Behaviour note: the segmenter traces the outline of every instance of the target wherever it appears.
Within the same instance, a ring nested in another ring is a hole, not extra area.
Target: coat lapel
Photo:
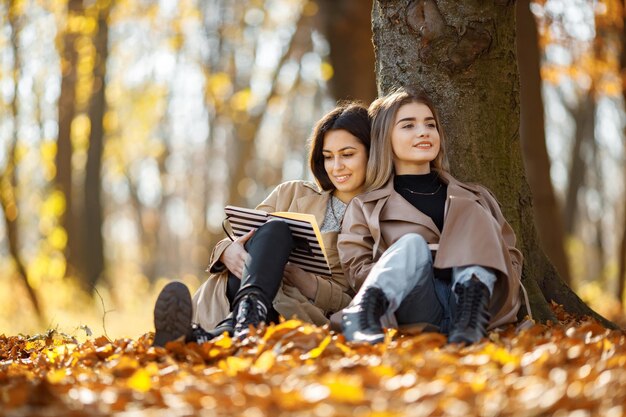
[[[465,198],[477,201],[479,200],[479,189],[470,184],[465,184],[461,183],[453,177],[448,173],[444,171],[439,171],[438,173],[443,182],[447,184],[447,200],[455,198]]]
[[[302,213],[308,213],[314,215],[319,227],[321,227],[325,217],[328,201],[330,197],[330,192],[324,191],[319,194],[315,195],[315,194],[305,196],[297,199],[296,204],[296,211]],[[321,194],[324,198],[320,198]]]
[[[384,187],[383,189],[387,191],[388,195],[387,203],[380,213],[380,221],[402,221],[417,224],[427,228],[438,236],[440,235],[440,232],[430,217],[425,214],[416,208],[399,194],[395,190],[393,187],[393,176]]]

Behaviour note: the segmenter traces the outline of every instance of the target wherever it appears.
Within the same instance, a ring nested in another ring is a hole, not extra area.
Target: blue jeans
[[[372,269],[351,304],[359,303],[360,299],[366,288],[373,286],[381,289],[389,302],[389,308],[381,320],[384,327],[395,327],[408,324],[427,323],[438,327],[443,333],[447,333],[456,302],[456,298],[452,296],[455,285],[468,281],[474,274],[492,293],[496,279],[495,272],[489,268],[473,265],[453,268],[451,282],[435,277],[431,252],[424,238],[417,234],[407,234],[388,248]]]

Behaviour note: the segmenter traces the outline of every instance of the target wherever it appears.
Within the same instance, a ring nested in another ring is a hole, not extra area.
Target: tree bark
[[[102,224],[103,220],[101,198],[101,167],[104,135],[103,122],[106,106],[105,90],[106,66],[108,55],[108,18],[110,5],[98,11],[97,23],[98,27],[94,40],[96,58],[93,71],[93,85],[88,114],[91,125],[86,166],[84,195],[85,199],[85,222],[84,226],[85,258],[85,284],[88,291],[93,291],[96,284],[104,272],[104,248],[102,232]]]
[[[80,243],[77,237],[80,228],[75,227],[75,217],[73,208],[72,161],[71,124],[76,112],[75,105],[78,53],[75,46],[79,35],[68,23],[64,32],[60,35],[61,89],[58,104],[58,132],[56,162],[56,174],[55,181],[57,189],[61,191],[65,198],[65,211],[61,217],[60,222],[68,235],[67,245],[64,252],[68,269],[74,273],[79,269],[76,264],[80,249]],[[83,0],[69,0],[67,7],[67,21],[83,14]]]
[[[540,54],[536,22],[530,10],[529,0],[519,0],[517,4],[517,54],[520,77],[520,138],[524,164],[532,196],[535,224],[542,248],[555,267],[560,277],[567,283],[571,283],[568,261],[564,248],[564,228],[550,175],[550,161],[546,145],[543,101],[541,91],[540,62]]]
[[[618,252],[618,274],[616,296],[623,308],[624,292],[626,285],[626,204],[623,208],[622,217],[622,235]],[[623,78],[626,73],[626,16],[624,16],[623,21],[621,37],[620,67],[622,76]],[[623,99],[626,100],[626,84],[622,84],[623,87],[622,94]],[[626,164],[623,164],[624,174],[624,180],[626,184]],[[626,0],[622,0],[622,6],[625,11],[626,9]],[[626,138],[626,130],[624,130],[623,134]]]
[[[578,195],[585,182],[585,174],[587,167],[587,161],[583,158],[587,153],[585,149],[586,144],[593,140],[595,119],[595,105],[591,90],[582,96],[577,108],[572,111],[576,125],[574,141],[571,152],[568,179],[568,185],[566,193],[564,210],[565,226],[566,233],[570,235],[574,234],[579,208],[578,199]]]
[[[375,70],[375,60],[373,48],[366,46],[372,43],[371,18],[371,11],[369,7],[363,7],[363,0],[323,0],[319,2],[320,8],[319,25],[330,45],[329,57],[333,68],[333,77],[329,80],[330,90],[335,99],[340,100],[352,99],[362,101],[367,104],[374,100],[377,95]]]
[[[437,105],[447,135],[446,144],[453,174],[462,180],[479,182],[491,189],[501,202],[503,212],[518,235],[518,246],[525,256],[525,260],[522,282],[529,291],[531,308],[536,318],[542,321],[555,319],[548,306],[548,300],[554,300],[572,313],[593,315],[607,325],[613,325],[592,310],[563,282],[539,246],[533,219],[531,193],[524,173],[520,145],[519,120],[519,83],[515,46],[515,3],[503,0],[491,2],[472,0],[461,2],[452,0],[374,0],[373,27],[379,93],[384,94],[399,86],[413,86],[425,90]]]

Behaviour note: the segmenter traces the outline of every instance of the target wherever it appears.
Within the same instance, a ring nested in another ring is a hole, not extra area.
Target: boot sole
[[[188,337],[191,333],[192,307],[192,301],[189,291],[185,285],[179,282],[171,282],[166,285],[159,295],[155,304],[154,313],[155,334],[154,338],[153,345],[163,347],[168,342]]]

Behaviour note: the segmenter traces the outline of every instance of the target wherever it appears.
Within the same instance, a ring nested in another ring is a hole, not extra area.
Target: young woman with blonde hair
[[[447,335],[450,342],[473,343],[485,336],[487,329],[514,321],[520,305],[519,295],[522,255],[515,247],[515,234],[503,216],[495,197],[484,187],[459,181],[448,173],[444,133],[437,113],[429,98],[423,93],[400,89],[373,102],[369,110],[372,121],[372,142],[366,182],[367,192],[353,199],[346,212],[338,244],[340,258],[345,272],[357,294],[348,308],[343,310],[342,327],[347,339],[377,343],[384,339],[383,327],[423,323],[434,326]]]

